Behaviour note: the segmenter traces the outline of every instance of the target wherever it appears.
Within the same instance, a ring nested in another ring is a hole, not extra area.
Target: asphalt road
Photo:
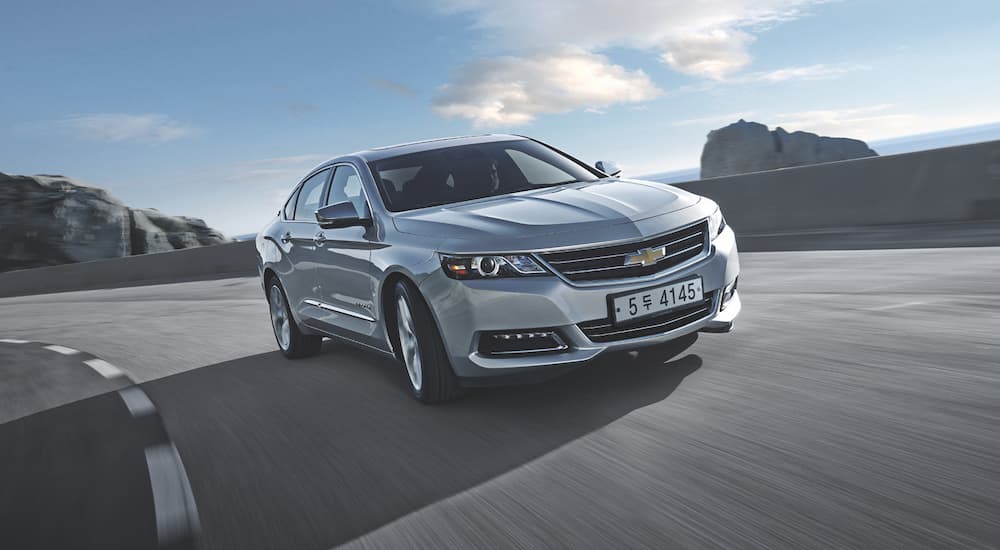
[[[1000,248],[745,253],[740,288],[745,309],[734,333],[690,338],[676,345],[605,357],[590,367],[541,385],[476,391],[457,403],[427,408],[408,397],[396,364],[331,342],[321,356],[291,363],[275,352],[262,293],[252,278],[0,299],[0,337],[54,342],[92,352],[134,375],[156,405],[185,465],[200,515],[203,548],[327,548],[342,544],[368,548],[518,547],[777,548],[1000,548]],[[81,400],[45,412],[15,417],[0,426],[25,434],[38,417],[71,407],[84,412],[96,398],[82,392]]]

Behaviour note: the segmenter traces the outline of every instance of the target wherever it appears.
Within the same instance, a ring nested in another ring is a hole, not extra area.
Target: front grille
[[[641,241],[626,244],[561,252],[544,253],[540,256],[556,270],[571,281],[589,281],[647,276],[672,268],[700,255],[706,249],[707,235],[707,220],[700,223],[666,234]],[[627,258],[644,250],[653,249],[659,252],[659,247],[664,247],[662,256],[643,265],[638,263],[625,266]]]
[[[680,328],[702,319],[712,313],[716,290],[704,295],[703,301],[688,307],[645,318],[639,319],[626,323],[614,325],[611,318],[599,319],[578,324],[578,326],[591,341],[596,343],[617,341],[663,333]]]

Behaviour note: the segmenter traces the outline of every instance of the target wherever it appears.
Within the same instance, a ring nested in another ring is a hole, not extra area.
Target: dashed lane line
[[[125,374],[122,370],[103,360],[94,358],[83,362],[96,371],[104,377],[109,379],[112,378],[124,376]]]
[[[44,348],[64,355],[72,355],[80,353],[75,349],[63,346],[57,345],[49,345]]]
[[[170,547],[196,540],[200,533],[200,522],[194,498],[186,472],[176,447],[169,442],[150,446],[144,449],[152,494],[158,541],[161,547]],[[132,385],[117,392],[133,418],[158,415],[156,406],[139,386]],[[122,377],[130,379],[124,371],[102,359],[95,357],[81,361],[106,379]],[[44,349],[65,355],[76,355],[82,353],[75,349],[58,345],[43,345]],[[0,344],[27,344],[29,340],[2,338]]]
[[[124,389],[118,392],[132,416],[136,418],[156,413],[157,411],[155,406],[144,391],[136,386],[132,386]]]
[[[176,448],[171,442],[145,448],[145,453],[152,491],[158,541],[161,547],[169,546],[183,540],[196,537],[200,529],[196,507],[186,473]]]

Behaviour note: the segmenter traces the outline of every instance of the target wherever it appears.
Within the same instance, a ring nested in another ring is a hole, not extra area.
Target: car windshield
[[[397,212],[438,205],[447,204],[544,187],[599,179],[598,175],[577,161],[535,141],[527,140],[510,140],[448,147],[397,156],[371,162],[371,167],[386,206],[390,211]]]

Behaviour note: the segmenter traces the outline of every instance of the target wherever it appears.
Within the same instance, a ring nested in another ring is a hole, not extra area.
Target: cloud
[[[754,36],[739,30],[714,29],[710,31],[698,34],[690,34],[670,39],[665,42],[666,51],[660,58],[674,70],[685,74],[704,77],[716,80],[722,80],[728,75],[750,64],[751,58],[747,47],[755,40]]]
[[[413,96],[417,94],[417,90],[398,82],[386,79],[373,77],[369,77],[368,80],[369,84],[379,88],[405,96]]]
[[[751,73],[735,78],[733,82],[781,82],[793,80],[826,80],[838,78],[848,73],[870,69],[868,65],[856,64],[816,64],[807,66],[788,67],[771,71]]]
[[[320,107],[316,104],[304,102],[292,102],[285,105],[285,109],[292,114],[305,114],[314,113],[320,111]]]
[[[43,126],[51,126],[78,139],[94,141],[121,142],[126,141],[149,142],[166,142],[187,137],[195,133],[196,129],[162,114],[145,114],[102,113],[98,114],[72,115]]]
[[[756,113],[753,111],[746,111],[719,115],[715,115],[703,117],[686,119],[672,122],[671,125],[676,127],[689,126],[715,126],[735,122],[740,119],[748,119]]]
[[[981,123],[985,120],[1000,120],[1000,112],[983,113],[979,111],[973,115],[964,115],[900,112],[894,104],[877,104],[865,106],[835,109],[805,111],[775,114],[769,123],[778,125],[789,131],[802,130],[829,136],[854,138],[871,141],[970,126]]]
[[[523,50],[526,44],[533,50],[544,50],[572,46],[588,51],[597,51],[612,47],[620,47],[658,52],[665,63],[677,72],[713,79],[720,79],[745,67],[752,61],[748,47],[755,41],[755,35],[775,25],[806,16],[810,7],[825,0],[707,0],[695,2],[688,0],[633,0],[625,10],[617,0],[551,0],[541,3],[531,0],[439,0],[438,5],[443,12],[471,16],[474,27],[488,33],[486,43],[510,50]]]
[[[303,154],[288,156],[260,159],[242,162],[226,166],[222,170],[224,174],[223,180],[228,183],[241,184],[253,184],[284,185],[289,189],[312,169],[322,162],[330,159],[334,155],[314,154]]]
[[[518,57],[510,56],[477,60],[460,66],[452,82],[443,86],[434,101],[434,111],[447,118],[462,118],[471,121],[476,126],[511,126],[530,122],[538,115],[548,113],[561,113],[582,108],[600,109],[614,104],[643,102],[654,98],[662,93],[642,70],[630,71],[621,66],[612,64],[605,56],[584,51],[566,48],[552,53],[542,53]]]

